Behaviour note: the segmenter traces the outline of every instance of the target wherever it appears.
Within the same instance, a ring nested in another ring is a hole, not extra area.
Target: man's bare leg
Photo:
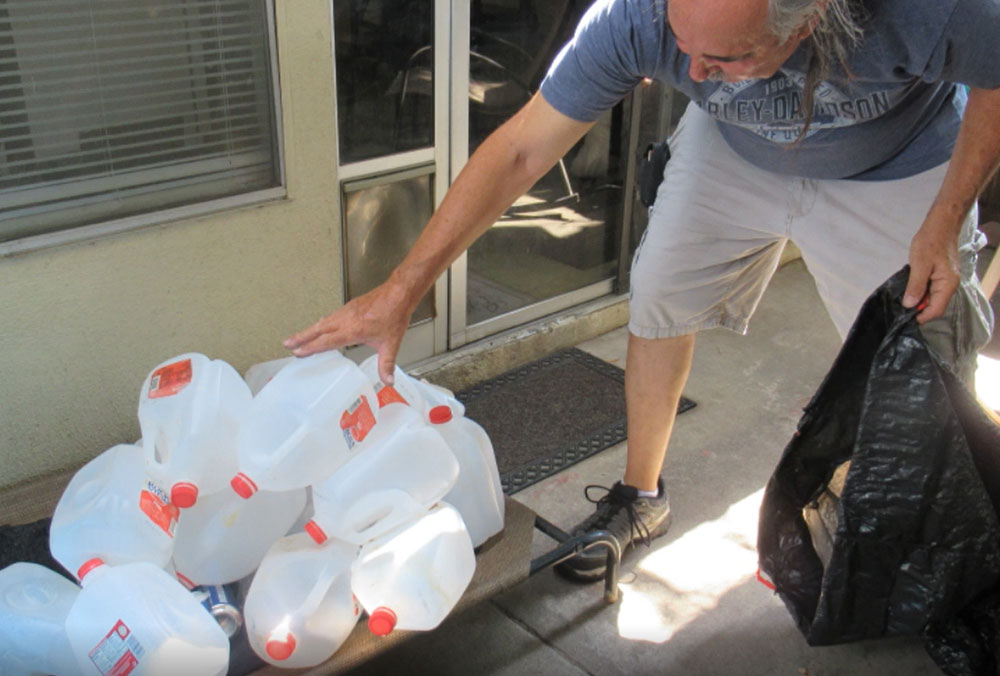
[[[628,433],[626,465],[624,483],[644,491],[656,491],[660,475],[682,392],[690,371],[696,334],[661,339],[646,339],[630,334],[627,353],[625,383]]]
[[[626,470],[623,482],[615,482],[600,499],[586,496],[597,504],[596,511],[570,531],[576,536],[600,530],[614,535],[624,553],[640,541],[649,544],[650,540],[666,532],[671,522],[670,507],[666,493],[658,493],[660,473],[682,390],[686,382],[692,361],[694,338],[693,334],[682,337],[650,340],[630,335],[626,367],[626,393],[628,428],[628,442]],[[607,554],[603,547],[592,547],[559,564],[556,569],[570,579],[587,582],[602,578],[606,571]],[[651,494],[639,494],[640,489]]]

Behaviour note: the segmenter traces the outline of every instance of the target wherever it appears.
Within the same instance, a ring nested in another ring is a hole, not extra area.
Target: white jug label
[[[362,441],[374,426],[376,421],[370,405],[366,396],[362,395],[342,414],[340,424],[348,448],[353,448],[355,444]]]
[[[144,653],[144,649],[121,619],[116,624],[100,643],[88,654],[102,676],[126,676],[134,670]]]
[[[139,509],[157,526],[167,533],[170,537],[174,537],[180,509],[170,501],[164,490],[148,480],[145,489],[140,492]]]
[[[148,397],[154,399],[175,395],[191,382],[193,376],[191,359],[186,359],[158,368],[151,376]]]
[[[376,394],[378,399],[379,409],[391,403],[400,403],[409,405],[409,402],[398,392],[394,386],[386,385],[378,381],[375,385]]]

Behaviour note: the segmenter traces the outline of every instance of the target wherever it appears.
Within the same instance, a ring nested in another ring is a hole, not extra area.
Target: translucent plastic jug
[[[9,676],[21,676],[50,674],[69,676],[79,672],[65,630],[66,617],[80,590],[78,586],[51,569],[34,563],[18,562],[0,570],[0,673]]]
[[[238,436],[239,473],[232,477],[232,489],[247,499],[260,489],[279,491],[305,487],[330,476],[335,470],[360,451],[362,442],[375,425],[379,413],[373,386],[357,365],[336,351],[328,351],[298,359],[282,368],[254,397],[246,420]]]
[[[465,417],[453,417],[452,410],[447,406],[436,406],[429,411],[429,419],[448,444],[458,461],[460,470],[456,484],[443,500],[455,507],[463,518],[474,546],[478,546],[503,529],[504,519],[504,496],[492,444],[486,431],[474,421]]]
[[[244,378],[252,394],[256,395],[263,387],[268,382],[283,368],[296,360],[296,357],[291,356],[259,363],[252,366],[245,373]]]
[[[188,586],[209,585],[220,585],[239,580],[253,573],[266,552],[275,541],[286,534],[299,518],[306,505],[306,488],[280,492],[260,491],[253,500],[245,500],[229,490],[207,496],[181,515],[176,532],[173,562],[179,579]]]
[[[388,387],[382,383],[377,371],[377,355],[373,355],[361,363],[360,367],[373,384],[376,390],[380,407],[390,403],[406,403],[425,415],[432,406],[447,405],[458,415],[464,414],[464,405],[456,399],[452,392],[445,388],[414,377],[406,373],[397,365],[394,371],[394,384]]]
[[[168,487],[171,502],[181,509],[193,506],[199,497],[225,489],[236,468],[236,436],[252,399],[249,387],[238,373],[224,361],[211,359],[199,353],[187,353],[160,364],[147,376],[140,393],[138,414],[149,471],[154,478]]]
[[[82,588],[67,617],[66,630],[81,674],[89,675],[128,674],[132,676],[158,676],[180,674],[184,676],[220,676],[227,672],[229,659],[229,640],[212,615],[176,580],[163,570],[146,563],[137,563],[109,566],[96,561],[82,579]]]
[[[330,537],[356,544],[361,544],[425,511],[449,492],[457,479],[459,465],[444,439],[416,410],[406,405],[395,403],[381,409],[381,418],[368,438],[366,451],[352,459],[327,479],[313,486],[314,516],[305,529],[319,543]]]
[[[142,447],[122,443],[108,449],[77,471],[63,492],[56,506],[50,526],[49,545],[53,557],[68,571],[80,578],[79,568],[91,558],[101,558],[113,565],[138,561],[147,561],[159,567],[165,567],[171,559],[179,511],[169,500],[165,491],[147,476]]]
[[[380,408],[390,403],[401,403],[409,405],[423,414],[426,409],[426,404],[419,381],[407,374],[397,365],[394,370],[394,384],[390,386],[383,383],[379,376],[377,366],[377,355],[373,355],[360,364],[361,369],[372,383],[375,389]]]
[[[253,650],[263,659],[274,665],[289,668],[314,666],[328,659],[348,637],[357,623],[359,612],[350,588],[349,571],[358,551],[356,547],[332,540],[318,547],[304,532],[279,539],[265,556],[252,581],[244,605],[244,614],[249,642]]]
[[[453,507],[442,501],[427,513],[363,546],[351,570],[352,588],[356,597],[369,615],[368,627],[376,635],[386,635],[394,629],[427,630],[435,628],[451,611],[467,587],[474,573],[475,561],[472,544],[461,517]]]
[[[426,404],[426,409],[428,412],[435,407],[443,405],[448,406],[456,417],[464,416],[465,411],[465,407],[463,403],[457,399],[452,391],[442,386],[431,383],[425,380],[418,381],[420,389]]]

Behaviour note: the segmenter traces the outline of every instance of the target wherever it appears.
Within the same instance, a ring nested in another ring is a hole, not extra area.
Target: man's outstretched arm
[[[383,284],[346,304],[285,341],[285,346],[298,356],[355,344],[367,344],[377,350],[380,379],[391,384],[396,355],[412,314],[421,298],[450,264],[499,218],[502,213],[556,163],[593,124],[574,120],[560,113],[547,103],[540,94],[536,94],[521,110],[489,136],[472,155],[409,253]]]

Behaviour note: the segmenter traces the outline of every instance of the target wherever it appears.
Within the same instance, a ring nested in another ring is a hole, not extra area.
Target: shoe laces
[[[585,486],[585,496],[587,500],[597,505],[597,511],[595,515],[591,530],[605,530],[620,510],[625,509],[630,525],[629,540],[637,538],[643,542],[647,547],[651,545],[650,531],[638,513],[635,507],[635,501],[615,490],[601,485],[594,484]],[[599,489],[605,491],[605,495],[597,499],[592,498],[590,494],[591,489]]]

